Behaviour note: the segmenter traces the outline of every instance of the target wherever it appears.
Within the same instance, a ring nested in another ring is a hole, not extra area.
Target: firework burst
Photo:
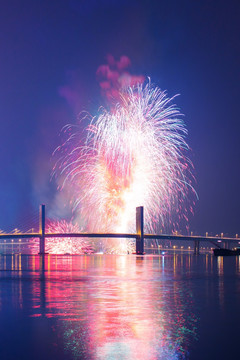
[[[83,238],[69,237],[61,238],[55,237],[50,238],[46,238],[46,252],[52,254],[89,254],[93,252],[93,248],[89,243],[87,239]],[[75,225],[64,220],[60,221],[49,221],[46,227],[46,233],[79,233],[80,231],[78,225]]]
[[[57,149],[61,154],[54,170],[61,182],[61,187],[71,187],[73,203],[73,209],[77,217],[85,222],[85,226],[88,231],[109,232],[135,232],[135,210],[137,206],[144,206],[145,214],[145,231],[153,232],[170,225],[173,230],[182,218],[186,218],[190,207],[186,205],[189,193],[194,192],[191,183],[191,163],[185,154],[189,148],[185,140],[187,131],[178,108],[172,103],[175,97],[169,98],[166,93],[148,83],[144,86],[131,87],[121,94],[121,101],[110,111],[103,109],[98,117],[91,118],[87,131],[86,140],[82,144],[82,134],[71,127],[67,127],[69,134],[67,141]]]

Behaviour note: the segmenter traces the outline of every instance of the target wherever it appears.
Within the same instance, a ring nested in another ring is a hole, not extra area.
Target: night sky
[[[192,150],[190,155],[195,167],[196,187],[199,196],[194,217],[190,219],[190,229],[199,234],[209,233],[216,234],[222,232],[232,235],[240,232],[240,130],[239,116],[240,72],[239,27],[240,9],[239,0],[222,1],[146,0],[93,0],[23,1],[2,0],[0,7],[0,150],[1,171],[0,176],[0,203],[1,207],[0,228],[4,230],[12,229],[21,224],[27,225],[37,211],[40,203],[45,203],[49,208],[53,207],[56,190],[55,182],[50,182],[51,154],[61,142],[59,134],[65,124],[76,122],[77,114],[82,110],[87,110],[94,115],[101,104],[105,105],[96,76],[97,67],[106,62],[107,53],[118,59],[123,55],[130,57],[131,63],[129,70],[132,74],[150,76],[153,82],[170,95],[180,94],[176,101],[182,112],[189,132],[188,141]]]

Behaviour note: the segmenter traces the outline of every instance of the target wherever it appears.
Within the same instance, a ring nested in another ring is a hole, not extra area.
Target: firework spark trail
[[[81,136],[76,132],[70,136],[61,149],[62,155],[55,170],[62,181],[62,187],[71,186],[74,202],[74,210],[77,215],[85,220],[87,230],[103,232],[135,232],[135,212],[136,206],[144,206],[145,212],[145,230],[151,233],[171,223],[173,228],[182,217],[187,218],[188,210],[186,203],[188,194],[194,191],[191,184],[192,177],[191,173],[192,165],[185,153],[189,148],[185,140],[187,132],[179,110],[172,102],[175,97],[168,98],[166,93],[148,83],[145,87],[141,85],[131,87],[125,92],[121,94],[121,102],[117,104],[115,108],[109,112],[103,108],[99,117],[92,118],[87,130],[85,145],[81,145]]]
[[[89,254],[93,252],[93,249],[88,240],[84,238],[80,238],[70,237],[62,238],[53,237],[51,238],[46,238],[46,252],[52,254]],[[46,233],[79,233],[80,231],[78,226],[64,220],[59,221],[48,221],[46,228]]]

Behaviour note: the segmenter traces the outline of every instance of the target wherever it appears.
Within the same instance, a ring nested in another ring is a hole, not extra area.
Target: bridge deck
[[[171,240],[194,241],[210,241],[208,242],[215,241],[213,242],[220,241],[229,241],[240,242],[240,238],[220,237],[214,237],[210,236],[206,237],[200,236],[175,235],[159,234],[144,234],[144,238],[147,239]],[[44,236],[45,238],[58,237],[81,237],[102,238],[139,238],[138,234],[121,233],[115,234],[117,233],[45,233]],[[43,235],[40,233],[0,233],[0,240],[3,239],[36,238],[41,238]]]

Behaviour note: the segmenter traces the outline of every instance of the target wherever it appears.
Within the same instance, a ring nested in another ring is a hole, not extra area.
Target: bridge
[[[86,237],[87,238],[131,238],[136,240],[136,255],[144,255],[144,239],[167,240],[190,241],[194,242],[194,253],[198,255],[200,248],[200,242],[209,242],[216,247],[221,248],[230,248],[230,243],[238,244],[240,241],[239,237],[233,238],[220,236],[222,237],[205,236],[193,236],[173,234],[174,235],[160,234],[144,234],[144,208],[141,206],[136,208],[136,233],[66,233],[45,233],[45,205],[40,205],[39,218],[39,233],[0,233],[0,240],[5,239],[16,239],[39,238],[39,254],[43,255],[46,254],[45,249],[45,243],[47,238],[63,238],[68,237],[75,238],[79,237],[80,238]]]

